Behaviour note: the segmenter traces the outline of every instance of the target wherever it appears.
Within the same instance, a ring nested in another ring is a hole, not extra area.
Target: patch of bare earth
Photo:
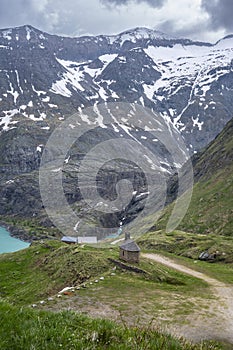
[[[189,339],[197,341],[204,339],[217,339],[226,341],[233,344],[233,287],[218,281],[204,274],[191,269],[177,263],[168,258],[155,254],[143,254],[144,257],[165,265],[178,271],[185,273],[194,277],[202,279],[210,285],[212,292],[215,297],[213,300],[207,302],[206,305],[208,309],[202,312],[198,311],[191,314],[192,315],[187,315],[188,324],[182,325],[178,324],[172,326],[169,330],[176,334],[181,335]]]

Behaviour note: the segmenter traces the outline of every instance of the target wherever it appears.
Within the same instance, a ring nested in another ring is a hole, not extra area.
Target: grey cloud
[[[184,28],[177,28],[177,24],[176,22],[171,20],[168,20],[163,22],[156,28],[160,31],[172,36],[173,37],[190,39],[196,41],[201,41],[201,39],[204,35],[203,34],[208,30],[208,26],[207,23],[202,23],[200,26],[200,23],[195,23],[197,24],[190,25]]]
[[[233,22],[232,18],[233,10],[233,1],[231,0],[202,0],[202,7],[209,15],[210,16],[209,21],[209,25],[213,28],[217,29],[222,28],[226,28],[224,29],[232,31],[233,29]]]
[[[194,25],[190,23],[188,18],[183,28],[178,27],[178,22],[169,17],[161,25],[161,20],[159,16],[159,11],[154,10],[162,7],[169,6],[168,0],[74,0],[0,0],[0,28],[4,28],[30,24],[37,28],[53,34],[67,35],[98,34],[107,34],[118,33],[130,28],[138,26],[146,26],[153,27],[171,35],[190,37],[196,39],[203,37],[208,32],[214,33],[220,28],[227,28],[230,32],[233,28],[232,14],[233,12],[233,0],[202,0],[202,10],[209,13],[210,19],[198,25]],[[122,4],[127,6],[127,11],[123,8]],[[177,11],[180,11],[178,4]],[[149,5],[151,9],[146,6],[144,5]]]
[[[40,5],[36,2],[32,0],[0,0],[0,27],[2,28],[9,27],[18,26],[26,24],[31,24],[40,28],[46,27],[46,21],[41,4]],[[43,2],[46,3],[46,1]]]
[[[9,26],[9,23],[13,23],[17,22],[18,23],[23,22],[25,21],[27,16],[25,11],[23,11],[23,8],[30,8],[30,1],[28,0],[1,0],[0,3],[0,21],[1,27],[8,26]]]
[[[77,35],[89,33],[93,34],[100,33],[109,34],[116,33],[135,26],[145,25],[145,18],[141,15],[140,6],[147,4],[156,8],[162,7],[168,0],[92,0],[91,3],[85,0],[71,0],[68,2],[64,0],[0,0],[0,28],[18,26],[26,24],[30,24],[40,29],[50,33],[54,33],[64,35]],[[129,5],[129,12],[119,13],[117,10],[118,5],[124,4]],[[134,17],[130,16],[132,9],[134,10]],[[101,5],[105,4],[106,6]]]
[[[163,6],[166,1],[167,0],[133,0],[134,3],[146,3],[152,7],[159,8]],[[131,0],[101,0],[101,2],[107,5],[111,5],[118,6],[130,4],[129,3],[133,1]]]
[[[30,24],[37,28],[48,32],[62,34],[72,34],[72,30],[77,24],[77,9],[79,4],[74,0],[70,1],[70,6],[65,6],[66,0],[39,0],[41,1],[33,0],[0,0],[0,28],[12,27]],[[69,13],[70,7],[71,11]]]

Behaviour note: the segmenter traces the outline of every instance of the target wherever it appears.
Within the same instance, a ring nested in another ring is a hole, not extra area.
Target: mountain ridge
[[[114,34],[99,34],[93,35],[95,34],[73,35],[68,35],[52,34],[45,31],[37,28],[28,23],[24,25],[12,27],[0,28],[0,32],[5,32],[21,30],[30,30],[38,33],[39,34],[45,34],[49,36],[55,36],[61,38],[66,38],[77,39],[91,37],[89,38],[95,37],[93,38],[100,37],[115,37],[117,38],[123,35],[128,34],[132,34],[136,33],[141,36],[142,39],[153,38],[161,38],[173,40],[186,40],[187,42],[204,44],[208,45],[215,45],[208,42],[205,42],[193,40],[186,37],[182,37],[172,36],[166,33],[159,30],[150,28],[145,26],[138,26],[126,29],[118,33]],[[230,34],[225,37],[217,41],[217,42],[232,35]]]
[[[0,127],[4,130],[15,127],[19,119],[32,119],[35,123],[42,122],[46,128],[50,128],[50,119],[65,118],[78,110],[97,103],[125,101],[141,104],[153,109],[170,120],[180,131],[186,141],[187,146],[192,152],[200,149],[211,141],[222,129],[231,116],[232,103],[230,97],[232,86],[232,74],[233,42],[221,49],[215,44],[196,42],[189,39],[173,39],[162,35],[159,39],[153,36],[156,31],[140,28],[126,31],[114,36],[85,36],[74,38],[64,37],[48,34],[27,25],[0,31],[0,80],[1,84],[0,95]],[[222,116],[216,123],[217,114]]]

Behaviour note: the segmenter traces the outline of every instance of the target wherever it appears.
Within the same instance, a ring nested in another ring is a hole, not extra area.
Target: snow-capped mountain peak
[[[164,39],[169,40],[176,39],[171,37],[170,37],[164,33],[144,27],[138,27],[131,29],[123,32],[116,36],[111,37],[113,42],[121,42],[122,45],[125,41],[135,42],[134,43],[139,40],[144,40],[153,39],[151,40],[160,39]]]
[[[25,25],[21,26],[12,28],[7,28],[0,31],[0,37],[3,41],[5,39],[9,41],[13,40],[14,41],[18,42],[26,40],[29,41],[36,38],[45,39],[45,35],[46,36],[50,35],[37,29],[30,25]]]
[[[134,28],[113,36],[105,35],[74,38],[62,37],[43,33],[30,25],[20,27],[0,30],[0,53],[1,57],[0,68],[0,128],[5,131],[17,127],[21,120],[29,120],[39,124],[43,131],[51,128],[51,121],[62,120],[80,108],[105,102],[123,101],[137,103],[157,111],[172,122],[183,135],[189,148],[194,151],[206,145],[223,127],[232,116],[233,104],[232,98],[233,88],[233,35],[220,40],[216,45],[171,37],[158,31],[146,28]]]

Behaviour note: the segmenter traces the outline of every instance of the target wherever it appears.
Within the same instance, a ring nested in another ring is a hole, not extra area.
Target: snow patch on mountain
[[[104,66],[105,69],[106,65],[113,61],[117,56],[117,54],[107,54],[99,56],[99,59],[105,64],[105,68]]]
[[[2,36],[3,38],[8,40],[9,42],[12,38],[12,35],[11,37],[12,33],[12,29],[8,29],[3,31],[2,32]]]
[[[72,94],[70,90],[66,86],[68,82],[66,79],[64,79],[54,82],[50,90],[52,92],[56,94],[63,95],[61,96],[67,97],[71,97]]]
[[[2,112],[6,115],[0,119],[0,126],[2,126],[2,130],[7,131],[14,128],[16,127],[10,126],[12,123],[13,125],[18,123],[18,121],[15,121],[11,119],[19,112],[18,109],[12,109],[14,110],[4,111]]]
[[[19,95],[18,91],[14,90],[13,86],[10,80],[9,79],[10,90],[7,90],[7,93],[11,94],[13,96],[14,104],[16,104],[17,100],[17,99],[19,96]]]
[[[31,30],[27,25],[25,29],[26,29],[26,39],[29,41],[31,38]]]

